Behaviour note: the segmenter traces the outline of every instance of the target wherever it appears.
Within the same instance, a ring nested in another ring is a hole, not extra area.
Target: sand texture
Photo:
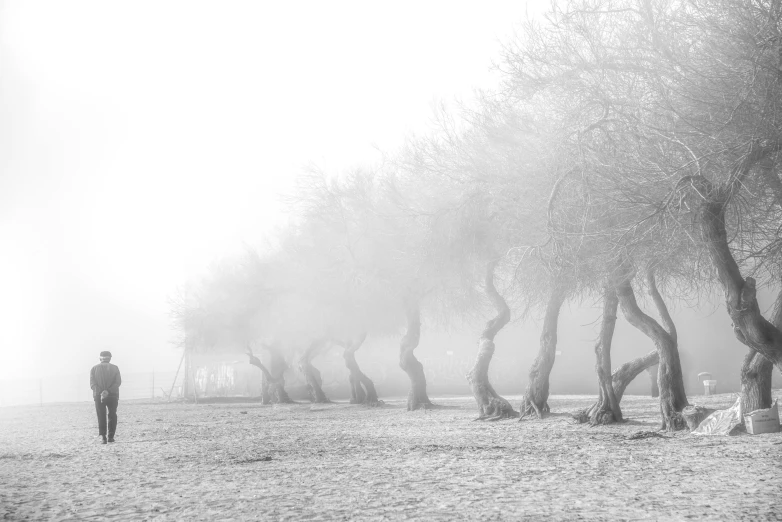
[[[20,520],[518,520],[524,517],[535,520],[782,520],[782,433],[711,437],[659,432],[659,406],[653,398],[628,396],[622,401],[626,424],[596,427],[575,424],[569,414],[591,403],[587,396],[553,396],[549,402],[553,414],[542,420],[472,422],[478,412],[472,397],[433,398],[443,409],[407,412],[402,398],[388,401],[384,407],[370,408],[342,403],[266,406],[255,403],[206,404],[120,401],[117,443],[100,445],[92,403],[78,403],[0,408],[0,519]],[[718,408],[728,407],[735,399],[729,395],[690,398],[690,402]]]

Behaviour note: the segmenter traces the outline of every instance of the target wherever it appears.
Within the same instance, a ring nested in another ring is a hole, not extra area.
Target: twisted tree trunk
[[[613,394],[618,405],[620,403],[627,386],[639,375],[645,371],[652,373],[651,370],[658,364],[659,356],[657,350],[653,350],[645,355],[630,361],[622,365],[614,371],[611,376],[611,381]],[[596,424],[599,418],[593,418],[593,411],[599,411],[600,400],[606,396],[602,394],[597,403],[588,409],[580,411],[573,415],[574,419],[581,423],[589,423],[592,425]],[[657,371],[653,372],[655,385],[656,385]],[[616,307],[612,306],[615,318],[616,311]],[[601,341],[604,333],[601,329]],[[604,322],[606,316],[604,310]]]
[[[478,343],[478,354],[474,366],[466,375],[479,408],[479,419],[498,420],[502,418],[518,417],[519,413],[514,410],[509,402],[497,393],[489,381],[488,371],[495,349],[494,337],[510,321],[510,311],[505,300],[497,291],[494,285],[494,272],[498,261],[495,260],[487,264],[485,282],[485,292],[497,311],[497,316],[487,322]]]
[[[270,353],[270,367],[268,370],[261,362],[259,358],[254,355],[249,347],[247,352],[249,357],[249,363],[261,369],[262,375],[261,390],[263,404],[276,403],[293,403],[285,390],[284,373],[287,368],[287,365],[282,357],[276,347],[263,345],[262,348]]]
[[[280,403],[292,403],[294,402],[288,395],[285,389],[285,383],[284,374],[288,366],[277,345],[264,345],[262,348],[269,352],[270,358],[269,368],[271,376],[274,378],[273,387],[273,402]]]
[[[613,384],[613,376],[611,372],[611,363],[610,350],[616,322],[616,314],[618,306],[618,298],[615,290],[611,284],[606,284],[604,291],[604,304],[600,336],[595,346],[596,362],[596,371],[599,389],[598,399],[596,403],[576,417],[580,422],[587,422],[591,425],[606,424],[623,421],[622,414]]]
[[[741,398],[742,412],[746,413],[759,409],[765,409],[772,406],[772,383],[773,363],[750,347],[749,353],[745,356],[741,371]],[[777,296],[771,322],[777,329],[782,329],[782,289]]]
[[[405,298],[404,303],[407,320],[407,331],[400,343],[400,368],[409,376],[411,387],[408,396],[407,407],[408,411],[431,407],[432,404],[426,393],[426,379],[421,362],[415,357],[414,352],[419,343],[421,326],[419,305],[413,298]]]
[[[632,276],[625,266],[621,268],[626,272],[619,280],[616,287],[620,305],[626,319],[654,342],[659,356],[658,385],[660,393],[660,407],[662,419],[661,429],[672,431],[682,429],[687,426],[680,414],[683,408],[688,406],[683,380],[678,352],[676,331],[665,306],[656,289],[653,275],[650,271],[647,275],[653,298],[663,321],[670,329],[667,331],[638,307],[631,283]]]
[[[759,409],[765,409],[771,407],[772,403],[772,375],[774,366],[767,358],[750,348],[743,361],[741,369],[741,409],[742,413],[747,413]]]
[[[351,393],[351,404],[363,404],[369,406],[377,406],[383,403],[378,398],[378,396],[373,381],[369,378],[361,371],[355,358],[355,353],[362,345],[366,337],[366,333],[364,333],[355,341],[343,344],[344,348],[343,355],[346,365],[350,373],[349,378]]]
[[[656,385],[658,372],[653,371],[659,361],[659,354],[657,350],[653,350],[645,355],[628,362],[621,366],[613,372],[612,381],[615,395],[620,403],[627,386],[643,371],[653,374]]]
[[[745,357],[741,370],[741,382],[742,386],[741,397],[742,412],[750,412],[757,409],[765,409],[771,407],[772,403],[771,385],[773,369],[773,363],[750,346],[749,352]],[[764,180],[775,196],[778,206],[782,209],[782,182],[773,168],[762,168],[761,173]],[[782,288],[777,297],[771,323],[777,330],[782,330]]]
[[[744,279],[729,247],[725,222],[725,211],[731,192],[730,187],[721,189],[713,187],[704,177],[688,177],[679,182],[689,181],[697,190],[699,194],[704,200],[699,209],[698,220],[702,234],[708,245],[708,253],[724,292],[726,300],[726,309],[733,323],[734,334],[740,341],[766,358],[782,371],[782,329],[772,324],[761,315],[756,296],[756,282],[751,276]],[[758,155],[751,151],[736,170],[734,180],[739,183],[758,159]]]
[[[524,397],[520,406],[520,420],[534,412],[541,419],[545,413],[550,411],[547,401],[549,394],[549,377],[555,361],[557,338],[557,328],[560,309],[568,293],[564,287],[556,286],[552,292],[548,301],[541,335],[539,352],[529,372],[529,382],[524,393]]]
[[[304,375],[310,399],[312,403],[327,403],[331,402],[326,396],[322,389],[322,379],[319,370],[312,365],[311,360],[326,344],[325,339],[317,339],[311,343],[299,359],[298,364],[299,369]]]
[[[271,404],[273,401],[273,395],[272,388],[274,380],[269,371],[262,363],[259,358],[252,354],[252,352],[249,347],[247,353],[249,357],[249,363],[257,367],[261,370],[261,400],[262,404]]]

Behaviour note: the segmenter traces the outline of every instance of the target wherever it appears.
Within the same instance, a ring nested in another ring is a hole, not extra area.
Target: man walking
[[[117,424],[117,411],[121,378],[118,367],[110,363],[112,355],[109,351],[101,351],[100,356],[100,363],[92,368],[90,374],[90,386],[93,392],[93,397],[97,414],[99,427],[99,433],[102,439],[102,443],[113,442]],[[108,414],[108,427],[107,424],[107,412]]]

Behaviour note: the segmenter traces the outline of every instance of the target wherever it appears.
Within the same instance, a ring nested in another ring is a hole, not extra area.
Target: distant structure
[[[196,350],[191,347],[186,348],[184,356],[183,398],[196,401],[204,399],[225,398],[257,398],[261,396],[261,383],[260,370],[249,364],[243,347],[224,346],[205,351]]]

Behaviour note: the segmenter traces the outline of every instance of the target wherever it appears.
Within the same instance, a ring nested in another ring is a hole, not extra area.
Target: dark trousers
[[[99,429],[99,435],[107,435],[107,414],[108,416],[108,435],[113,436],[116,430],[117,422],[118,397],[107,397],[102,403],[99,397],[94,399],[96,411],[98,419]]]

